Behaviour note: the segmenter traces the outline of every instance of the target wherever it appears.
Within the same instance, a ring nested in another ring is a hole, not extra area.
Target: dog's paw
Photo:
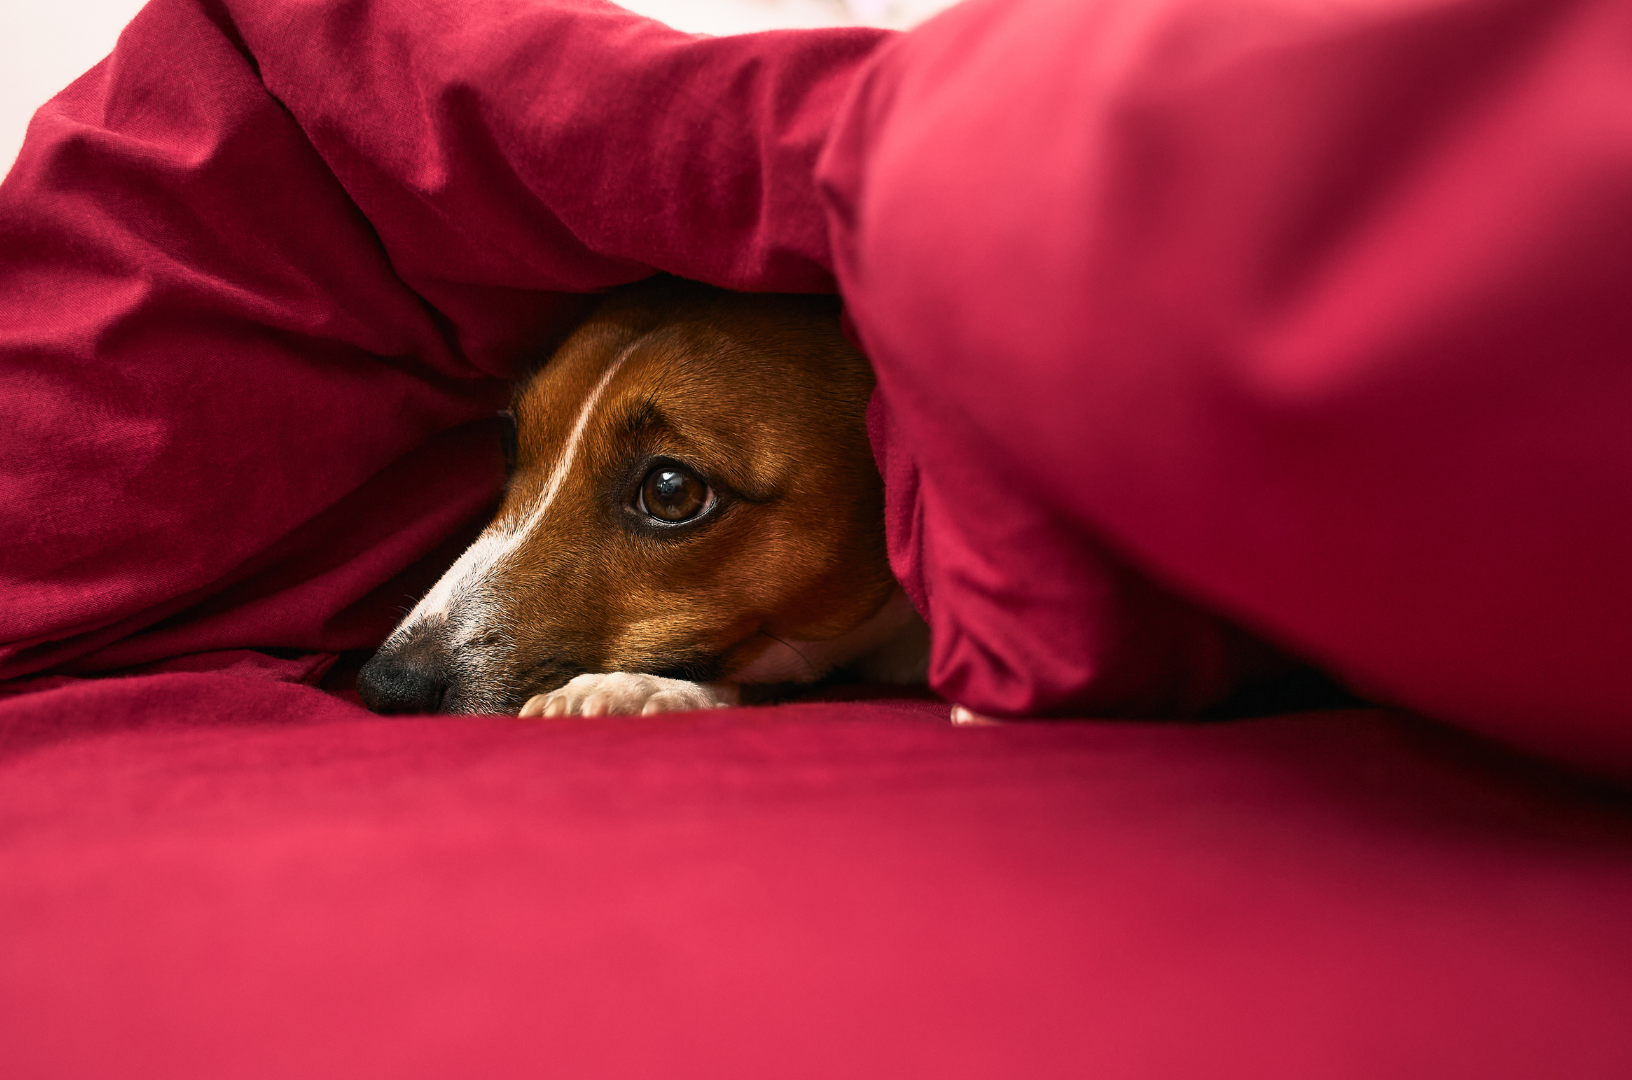
[[[529,698],[518,714],[522,717],[594,716],[650,714],[697,710],[738,705],[738,689],[732,684],[702,684],[644,674],[619,672],[579,675],[557,690]]]

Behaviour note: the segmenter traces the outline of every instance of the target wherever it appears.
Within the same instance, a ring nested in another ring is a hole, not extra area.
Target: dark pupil
[[[684,521],[696,515],[704,506],[708,488],[696,477],[688,472],[672,469],[658,469],[649,474],[644,485],[644,498],[646,509],[653,517],[670,522]]]

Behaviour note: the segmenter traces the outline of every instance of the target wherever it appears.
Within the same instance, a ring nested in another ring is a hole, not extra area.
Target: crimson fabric
[[[850,74],[883,36],[865,29],[695,39],[594,0],[328,3],[311,0],[154,0],[130,25],[112,56],[39,112],[0,195],[0,354],[7,372],[0,404],[0,679],[45,671],[110,671],[194,653],[250,647],[327,652],[375,645],[469,535],[503,483],[494,412],[507,401],[507,377],[583,309],[579,294],[665,270],[744,290],[831,291],[824,220],[810,171]]]
[[[379,718],[308,688],[211,673],[101,681],[24,697],[0,708],[0,1014],[8,1077],[376,1077],[965,1078],[1572,1078],[1614,1080],[1631,1074],[1632,805],[1586,792],[1414,721],[1363,712],[1208,726],[1115,723],[952,729],[940,703],[861,703],[542,725],[495,718]]]
[[[583,309],[581,294],[661,270],[749,290],[842,289],[882,380],[871,423],[888,484],[891,556],[936,629],[935,684],[990,712],[1181,712],[1218,697],[1264,658],[1214,607],[1390,699],[1592,768],[1629,773],[1628,402],[1624,3],[1511,0],[971,3],[904,37],[859,30],[695,39],[590,0],[153,0],[102,64],[37,115],[0,205],[0,1027],[8,1076],[440,1076],[543,1071],[588,1076],[1627,1076],[1632,813],[1626,802],[1399,713],[1349,712],[1217,726],[1039,725],[952,730],[943,701],[828,703],[673,719],[539,725],[492,718],[383,720],[318,689],[340,651],[370,648],[468,537],[503,482],[492,414],[512,375]]]
[[[158,1],[140,15],[111,59],[42,111],[0,196],[5,423],[0,676],[130,669],[188,654],[256,648],[307,652],[369,647],[469,534],[501,482],[489,417],[518,365],[583,309],[573,295],[662,269],[742,289],[828,289],[828,224],[855,325],[881,371],[874,431],[890,480],[895,561],[937,631],[932,681],[948,697],[996,715],[1186,713],[1217,699],[1265,660],[1251,639],[1150,581],[1127,561],[1334,669],[1371,694],[1605,771],[1632,772],[1632,699],[1622,672],[1632,641],[1627,343],[1620,129],[1596,103],[1619,100],[1622,4],[1457,0],[1284,12],[1242,2],[969,4],[900,39],[864,30],[700,40],[597,3]],[[824,146],[825,223],[809,175]]]
[[[962,704],[1002,715],[1101,708],[1096,692],[1153,609],[1128,594],[1104,545],[1131,555],[1166,582],[1336,670],[1364,692],[1593,768],[1632,776],[1632,111],[1632,5],[1620,0],[1406,0],[1301,5],[1249,0],[973,0],[884,48],[850,99],[821,163],[840,283],[890,409],[874,430],[889,433],[896,563],[935,628],[934,682]],[[1206,652],[1160,626],[1180,668],[1201,675]]]

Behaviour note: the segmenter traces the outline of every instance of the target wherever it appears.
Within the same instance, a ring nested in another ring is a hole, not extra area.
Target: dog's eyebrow
[[[661,406],[655,396],[647,396],[626,405],[627,411],[614,423],[618,438],[627,447],[650,449],[655,436],[665,436],[680,445],[669,450],[683,458],[692,457],[685,448],[691,444],[686,433]],[[748,476],[728,469],[733,475],[727,476],[715,471],[714,480],[725,483],[733,494],[749,503],[764,504],[776,497],[773,491],[763,490]],[[720,463],[718,459],[707,454],[717,467]]]
[[[654,399],[648,397],[629,409],[624,416],[620,425],[620,434],[626,438],[634,439],[655,429],[673,430],[666,415]]]

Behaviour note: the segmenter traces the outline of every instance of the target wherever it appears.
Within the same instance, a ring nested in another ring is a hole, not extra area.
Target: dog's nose
[[[451,683],[444,667],[423,650],[402,650],[388,653],[382,650],[367,662],[358,672],[357,689],[365,704],[374,712],[385,714],[420,713],[435,713],[439,711]]]

